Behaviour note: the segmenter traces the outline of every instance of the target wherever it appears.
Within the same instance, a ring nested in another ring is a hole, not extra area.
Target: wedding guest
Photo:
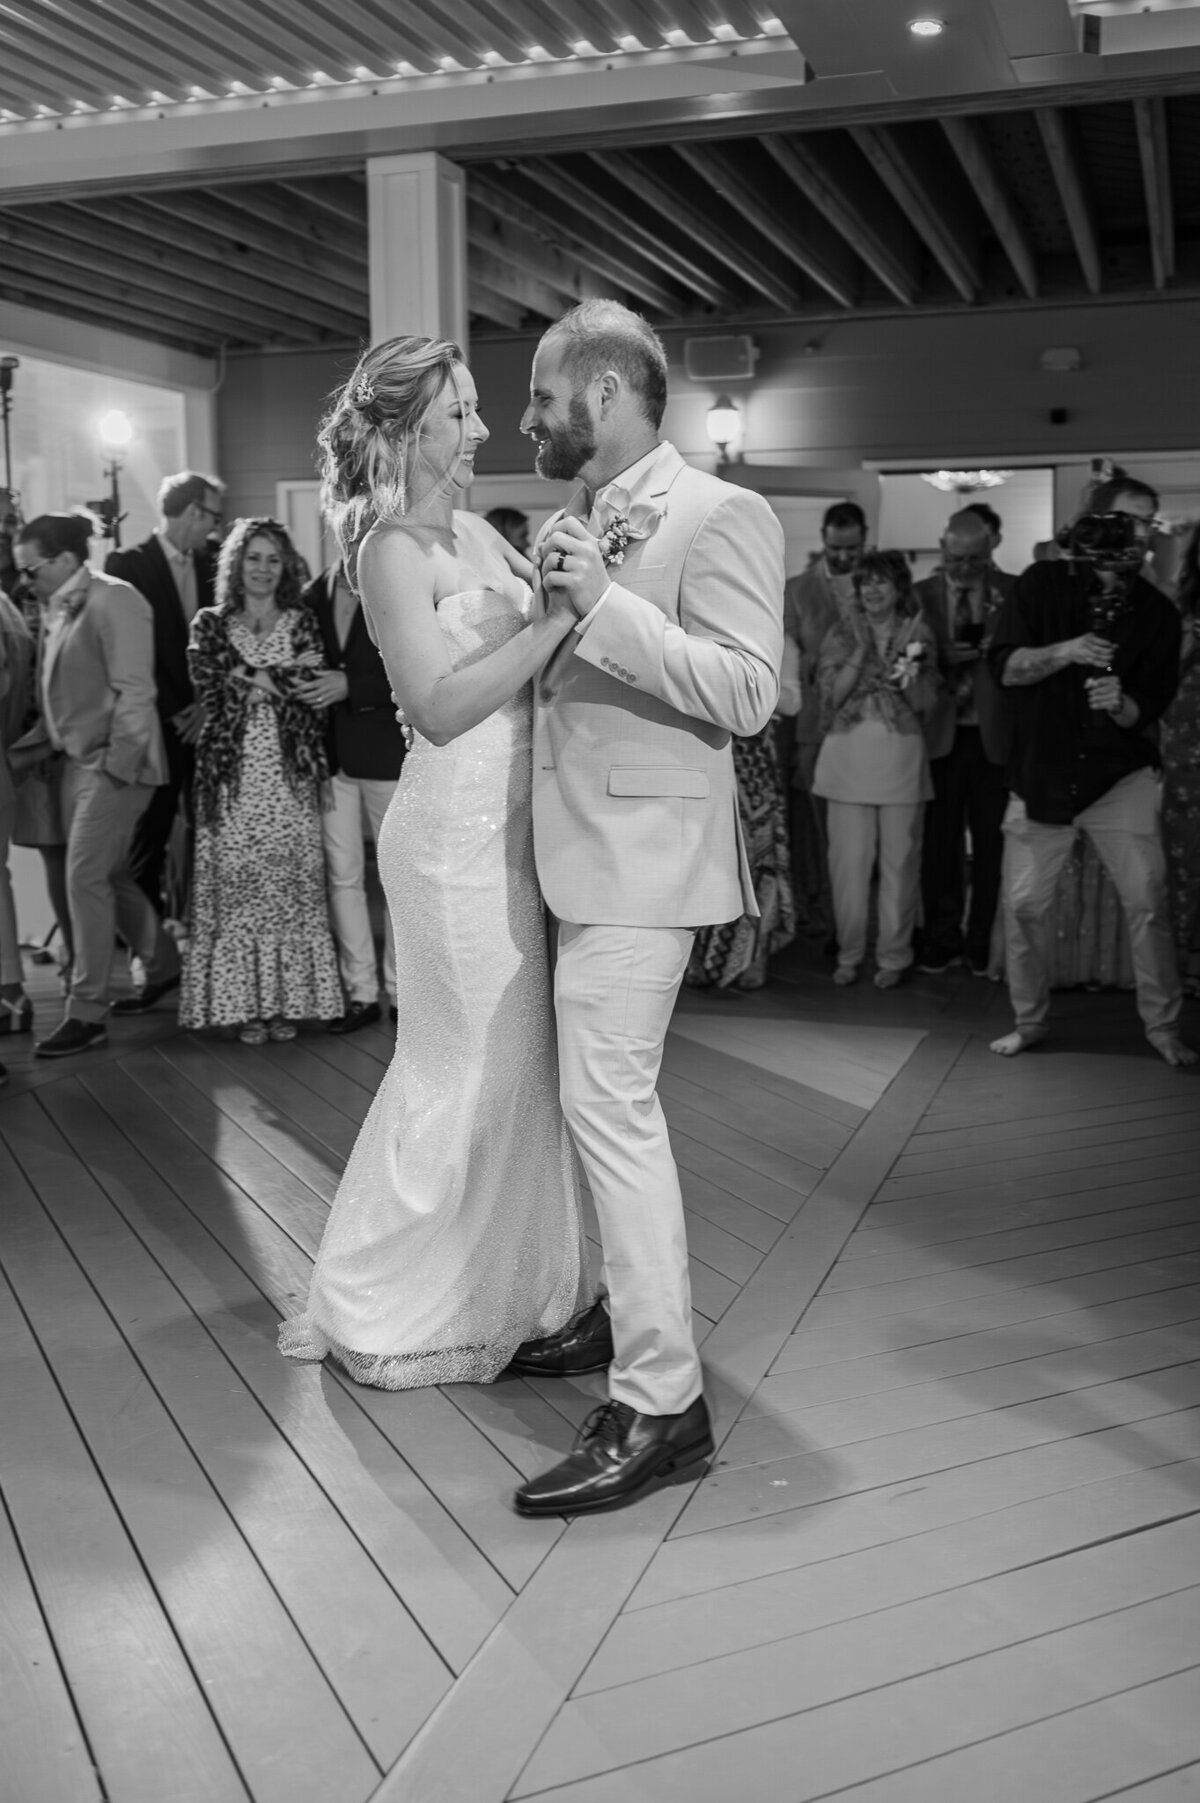
[[[135,826],[167,773],[160,726],[154,705],[152,616],[148,603],[125,583],[87,568],[91,522],[81,515],[47,514],[30,521],[16,536],[16,562],[46,612],[38,675],[44,725],[49,744],[66,755],[61,794],[65,820],[67,897],[74,938],[74,956],[66,1015],[59,1027],[35,1047],[42,1058],[66,1057],[103,1042],[115,938],[118,932],[142,964],[148,997],[155,1000],[179,984],[179,953],[129,869],[129,858]]]
[[[1200,529],[1196,527],[1185,550],[1179,574],[1177,601],[1182,620],[1181,674],[1177,693],[1162,717],[1160,743],[1163,768],[1163,833],[1167,862],[1171,915],[1182,986],[1186,994],[1200,995]]]
[[[1149,1043],[1172,1066],[1193,1064],[1198,1056],[1180,1037],[1181,993],[1168,917],[1166,865],[1159,833],[1158,752],[1149,731],[1174,696],[1179,674],[1180,620],[1171,602],[1140,574],[1157,512],[1157,494],[1146,483],[1124,475],[1095,487],[1062,561],[1033,564],[1022,574],[996,625],[988,660],[999,681],[1022,694],[1016,712],[1003,874],[1007,982],[1014,1013],[1014,1029],[991,1043],[992,1051],[1010,1058],[1047,1037],[1050,985],[1048,918],[1057,880],[1079,832],[1087,834],[1112,878],[1128,921],[1139,1011]]]
[[[917,608],[908,562],[900,551],[875,551],[864,554],[854,574],[854,602],[828,630],[820,652],[818,671],[823,739],[814,774],[813,792],[826,800],[830,867],[838,948],[835,983],[854,984],[866,954],[871,876],[878,865],[878,925],[875,985],[882,990],[896,986],[913,961],[912,941],[918,902],[923,805],[932,793],[923,726],[937,700],[938,685],[933,634]]]
[[[396,789],[405,753],[404,731],[398,724],[389,680],[379,651],[369,633],[363,610],[339,560],[304,588],[300,598],[315,614],[323,646],[325,670],[296,689],[300,700],[325,711],[331,798],[321,817],[331,917],[346,997],[345,1010],[328,1030],[344,1035],[381,1019],[379,980],[365,885],[364,817],[376,846],[387,809]],[[391,912],[385,909],[384,986],[391,1014],[395,1019],[395,958]]]
[[[328,918],[321,827],[322,789],[328,776],[323,718],[297,691],[323,672],[323,650],[316,618],[300,601],[302,570],[286,528],[269,517],[236,520],[222,549],[216,581],[216,604],[196,614],[188,653],[192,679],[203,712],[194,783],[196,830],[190,932],[185,961],[180,1019],[184,1027],[235,1026],[247,1045],[294,1038],[300,1018],[332,1019],[343,1013],[342,991]]]
[[[780,742],[788,759],[791,855],[796,903],[803,930],[826,938],[833,926],[827,855],[824,801],[813,791],[813,775],[822,737],[817,677],[819,655],[826,633],[853,600],[853,576],[866,544],[867,518],[857,503],[842,500],[827,508],[821,523],[821,550],[802,573],[790,577],[785,584],[784,619],[785,641],[795,646],[799,664],[800,702],[792,722],[780,732]]]
[[[491,525],[521,556],[528,556],[530,541],[530,524],[528,516],[521,510],[505,506],[500,506],[490,510],[484,517],[487,524]]]
[[[765,986],[769,959],[792,942],[797,926],[792,882],[786,798],[772,723],[755,736],[731,738],[740,823],[759,917],[744,914],[730,924],[703,928],[697,933],[686,976],[688,986],[749,991]]]
[[[33,645],[29,628],[18,608],[0,588],[0,1035],[32,1030],[33,1006],[24,988],[16,913],[9,868],[9,849],[16,818],[17,791],[8,750],[22,734],[28,707]],[[0,1081],[4,1074],[0,1065]]]
[[[941,563],[934,573],[916,585],[917,602],[934,633],[942,689],[926,727],[933,795],[925,813],[921,879],[923,920],[917,961],[922,971],[941,972],[965,960],[975,975],[988,976],[991,939],[999,895],[1003,844],[1002,826],[1008,794],[1005,769],[1008,753],[1006,704],[986,664],[985,651],[1000,608],[1017,581],[992,562],[994,533],[974,506],[952,515],[941,538]],[[970,847],[970,880],[968,885],[968,834]]]
[[[151,605],[154,623],[154,675],[157,706],[168,764],[169,779],[158,788],[135,833],[131,864],[132,874],[158,912],[165,910],[164,881],[168,844],[179,807],[189,807],[195,748],[203,714],[192,688],[187,659],[189,631],[197,611],[212,604],[215,560],[208,541],[221,525],[223,485],[216,477],[187,470],[165,478],[157,494],[161,521],[153,534],[137,546],[108,553],[105,570],[134,587]],[[136,1012],[136,1003],[127,1003],[122,1012]]]

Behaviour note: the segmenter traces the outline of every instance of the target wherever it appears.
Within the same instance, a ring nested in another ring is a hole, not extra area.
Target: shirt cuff
[[[585,633],[600,610],[611,592],[614,584],[610,581],[592,608],[575,624],[574,631],[579,634]]]

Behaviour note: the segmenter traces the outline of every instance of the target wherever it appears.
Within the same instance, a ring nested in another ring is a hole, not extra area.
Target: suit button
[[[607,656],[602,656],[600,661],[601,667],[607,670],[612,668],[611,660]]]

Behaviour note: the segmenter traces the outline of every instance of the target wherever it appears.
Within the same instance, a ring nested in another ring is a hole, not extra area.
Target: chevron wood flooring
[[[277,1357],[275,1323],[301,1297],[338,1174],[391,1050],[381,1030],[257,1049],[178,1032],[168,1010],[113,1024],[107,1047],[61,1064],[36,1064],[27,1039],[0,1041],[12,1077],[0,1100],[0,1803],[716,1803],[845,1798],[857,1803],[1087,1803],[1200,1799],[1200,1081],[1162,1066],[1140,1041],[1128,996],[1062,997],[1051,1046],[1010,1063],[987,1054],[1004,998],[965,977],[919,979],[890,995],[833,992],[825,974],[799,957],[759,996],[682,998],[662,1080],[688,1207],[694,1296],[720,1452],[703,1481],[665,1487],[633,1509],[571,1524],[517,1519],[510,1490],[567,1447],[600,1384],[505,1381],[388,1396]],[[49,991],[37,997],[43,1030],[57,1013]]]

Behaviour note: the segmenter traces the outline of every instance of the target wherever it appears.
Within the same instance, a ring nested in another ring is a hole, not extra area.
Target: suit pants
[[[875,957],[879,969],[903,971],[913,962],[912,941],[917,909],[923,808],[922,803],[874,805],[830,800],[828,806],[829,854],[839,965],[857,968],[865,958],[872,870],[878,860],[878,926]]]
[[[67,832],[66,875],[68,900],[74,938],[74,960],[66,1016],[96,1023],[106,1016],[115,937],[118,932],[143,963],[146,984],[159,984],[179,974],[179,954],[174,942],[163,930],[157,914],[131,874],[128,862],[133,835],[154,791],[149,785],[119,782],[102,770],[86,767],[68,759],[63,782],[62,800]]]
[[[370,925],[365,884],[364,813],[377,846],[385,814],[397,787],[396,780],[351,777],[339,773],[330,779],[332,806],[323,813],[322,821],[331,921],[337,946],[342,980],[349,1001],[374,1002],[379,994],[375,947]],[[384,987],[390,998],[395,996],[395,956],[391,918],[385,910]]]
[[[992,929],[999,897],[1004,842],[1002,829],[1008,796],[1005,772],[986,758],[979,726],[959,725],[950,751],[929,764],[935,795],[926,808],[921,878],[923,923],[920,947],[929,958],[958,958],[964,951],[973,967],[988,963]],[[971,891],[964,943],[963,918],[966,901],[966,834],[969,829],[971,842]]]
[[[1181,1012],[1182,998],[1169,917],[1165,859],[1159,831],[1160,784],[1154,772],[1144,768],[1124,778],[1066,826],[1030,821],[1023,801],[1013,795],[1005,817],[1004,892],[1007,981],[1018,1031],[1043,1028],[1050,1009],[1050,920],[1056,885],[1079,830],[1089,836],[1117,891],[1129,930],[1138,1010],[1148,1035],[1174,1030]]]
[[[150,800],[135,828],[129,859],[130,873],[160,916],[165,908],[164,884],[167,848],[180,806],[189,811],[194,767],[194,747],[184,744],[170,720],[161,719],[162,735],[168,766],[168,781],[152,789]]]
[[[695,937],[692,930],[560,924],[555,979],[562,1105],[592,1192],[601,1234],[615,1354],[610,1371],[610,1396],[645,1414],[657,1415],[681,1413],[702,1393],[702,1376],[692,1330],[687,1241],[679,1180],[656,1087],[666,1032]]]

